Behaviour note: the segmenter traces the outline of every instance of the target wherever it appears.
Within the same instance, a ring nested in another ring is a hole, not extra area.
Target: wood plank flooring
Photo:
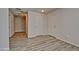
[[[60,40],[55,38],[56,37],[52,37],[48,35],[42,35],[31,38],[27,39],[25,34],[21,33],[22,34],[18,33],[20,34],[15,34],[15,36],[10,39],[10,51],[79,51],[79,47],[77,47],[75,46]]]

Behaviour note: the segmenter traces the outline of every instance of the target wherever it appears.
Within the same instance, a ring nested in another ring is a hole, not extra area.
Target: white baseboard
[[[46,34],[39,34],[35,35],[28,35],[28,38],[37,37],[35,36],[44,35],[48,35]]]
[[[28,38],[31,38],[36,36],[38,35],[29,35]]]
[[[9,51],[9,48],[0,48],[0,51]]]
[[[76,46],[79,47],[79,44],[77,44],[71,41],[66,40],[70,38],[65,39],[64,37],[54,36],[55,37],[58,39],[68,43]],[[52,35],[51,34],[51,36],[52,36]]]

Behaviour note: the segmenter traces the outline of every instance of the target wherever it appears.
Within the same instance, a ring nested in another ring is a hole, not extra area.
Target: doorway
[[[15,34],[18,34],[25,35],[26,38],[28,38],[28,13],[22,13],[16,14],[12,13],[9,9],[9,37],[11,38],[18,35]],[[19,36],[20,38],[20,35]]]
[[[14,29],[16,36],[18,33],[18,35],[22,34],[20,35],[25,35],[27,38],[28,36],[27,32],[28,34],[27,29],[28,31],[27,24],[27,16],[23,15],[25,16],[19,15],[15,15],[14,18]]]

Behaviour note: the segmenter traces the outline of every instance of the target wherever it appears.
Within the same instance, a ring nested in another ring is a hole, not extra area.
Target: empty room
[[[1,26],[0,33],[0,50],[7,51],[79,51],[79,9],[77,8],[0,8],[0,28]]]

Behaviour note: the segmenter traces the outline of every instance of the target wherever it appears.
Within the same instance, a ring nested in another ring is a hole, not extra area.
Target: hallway
[[[58,39],[57,39],[54,37],[47,35],[42,35],[31,38],[27,39],[25,33],[16,33],[10,40],[10,45],[9,43],[10,47],[10,50],[13,51],[79,51],[79,48],[75,46],[68,43],[62,41]]]

